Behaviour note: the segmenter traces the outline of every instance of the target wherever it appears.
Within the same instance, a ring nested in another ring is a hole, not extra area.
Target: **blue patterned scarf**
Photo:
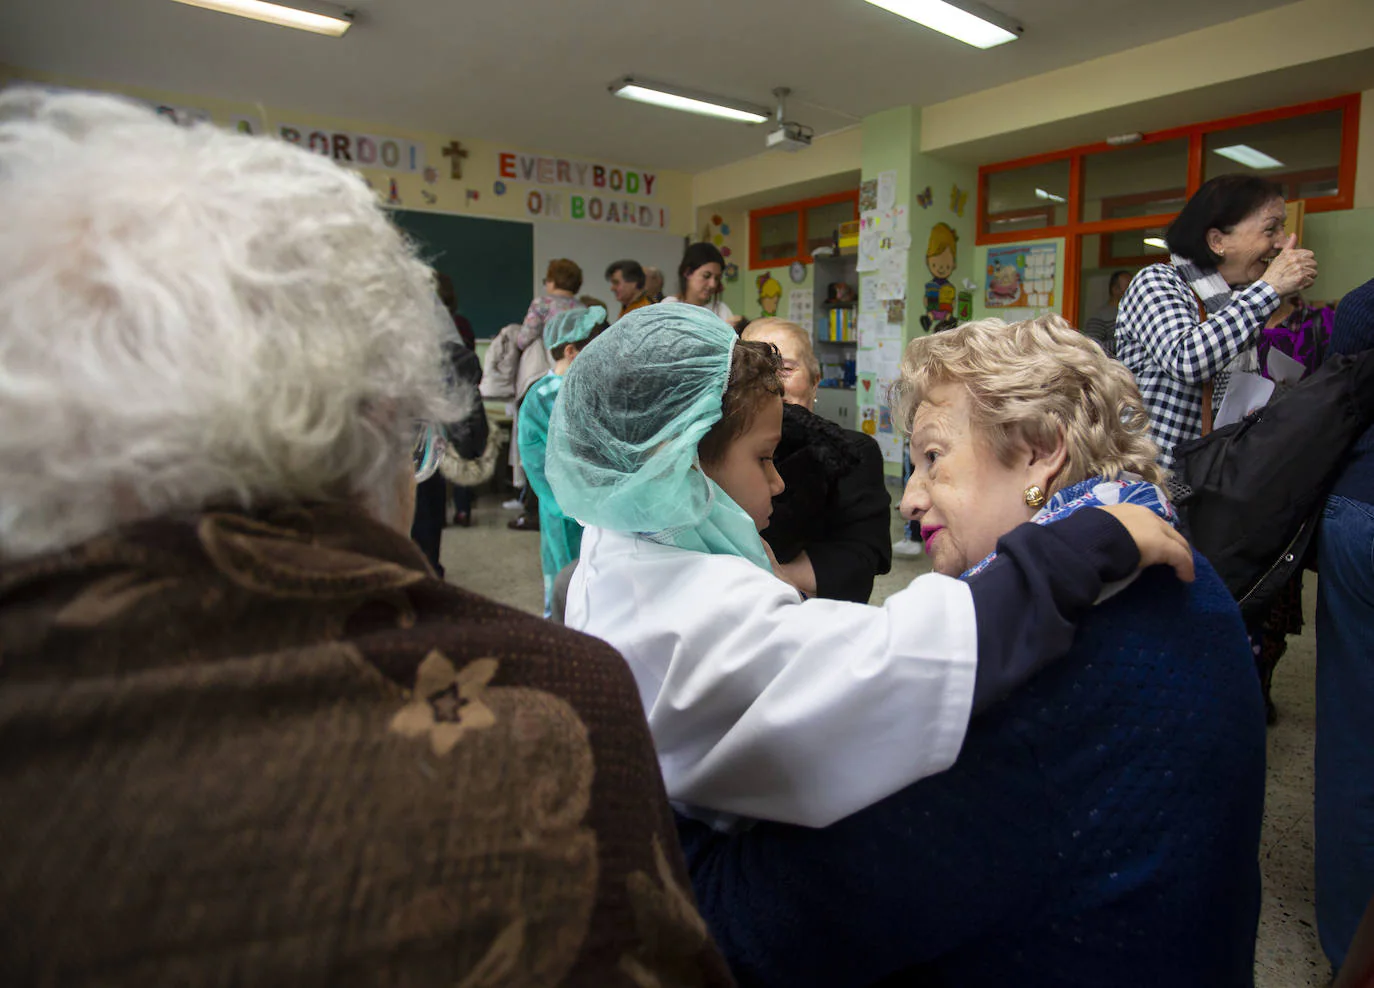
[[[1061,490],[1047,500],[1046,504],[1030,519],[1033,523],[1043,525],[1052,523],[1084,508],[1118,504],[1137,504],[1148,508],[1173,526],[1177,528],[1177,513],[1161,487],[1146,482],[1134,474],[1125,474],[1121,479],[1107,480],[1100,477],[1093,477]],[[962,575],[966,579],[984,570],[998,556],[995,551]],[[1133,577],[1108,586],[1104,591],[1102,599],[1122,589]]]

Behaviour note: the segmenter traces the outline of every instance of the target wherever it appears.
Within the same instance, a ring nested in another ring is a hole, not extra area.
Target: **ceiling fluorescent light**
[[[772,111],[759,105],[722,98],[699,92],[630,76],[626,76],[609,85],[608,89],[615,96],[648,104],[724,119],[754,124],[771,119]]]
[[[972,0],[960,0],[956,3],[948,0],[867,0],[872,4],[977,48],[987,49],[1016,40],[1024,30],[1019,23]]]
[[[279,26],[294,28],[333,37],[342,37],[352,25],[354,16],[351,10],[331,5],[310,3],[286,5],[258,0],[173,0],[188,5],[243,17]]]
[[[1144,238],[1143,243],[1147,246],[1165,250],[1169,250],[1167,243],[1164,239],[1157,237]]]
[[[1035,188],[1035,194],[1037,198],[1050,201],[1057,203],[1066,203],[1066,198],[1062,197],[1039,188]]]
[[[1282,162],[1265,153],[1244,144],[1230,146],[1214,149],[1214,153],[1254,169],[1268,169],[1284,166]]]

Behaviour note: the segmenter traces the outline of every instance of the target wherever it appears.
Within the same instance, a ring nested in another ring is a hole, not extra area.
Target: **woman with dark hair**
[[[1311,286],[1318,269],[1312,252],[1295,247],[1296,238],[1284,234],[1285,208],[1281,187],[1259,176],[1223,175],[1206,182],[1186,204],[1165,235],[1171,252],[1170,262],[1147,266],[1133,279],[1121,303],[1116,325],[1116,356],[1134,374],[1151,420],[1151,437],[1160,448],[1160,465],[1171,467],[1174,447],[1209,430],[1211,405],[1219,404],[1220,395],[1211,396],[1212,383],[1239,354],[1255,346],[1268,319],[1286,295]]]
[[[455,287],[450,276],[442,272],[436,272],[437,278],[437,293],[441,302],[453,321],[456,329],[464,345],[474,353],[476,349],[476,339],[474,330],[469,320],[458,311],[458,307]]]
[[[724,261],[722,254],[713,244],[706,242],[696,242],[687,247],[678,269],[679,283],[679,296],[667,296],[662,300],[667,303],[680,301],[708,309],[730,325],[735,326],[739,319],[718,296],[721,290]]]

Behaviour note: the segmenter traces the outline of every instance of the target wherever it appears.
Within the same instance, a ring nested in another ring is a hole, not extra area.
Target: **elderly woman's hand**
[[[1136,544],[1141,556],[1139,568],[1143,569],[1155,565],[1167,565],[1172,567],[1179,579],[1191,583],[1195,578],[1191,546],[1184,537],[1151,510],[1139,505],[1119,504],[1100,507],[1125,527]]]
[[[1296,235],[1290,234],[1279,254],[1271,261],[1261,279],[1275,289],[1281,297],[1310,287],[1317,277],[1317,264],[1312,251],[1296,247]]]

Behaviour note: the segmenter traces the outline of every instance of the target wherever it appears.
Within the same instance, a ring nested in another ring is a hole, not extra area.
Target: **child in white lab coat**
[[[745,817],[824,827],[954,763],[972,714],[996,701],[1070,647],[1077,621],[1108,582],[1163,561],[1190,576],[1192,558],[1183,540],[1146,509],[1129,506],[1083,511],[1050,526],[1023,525],[1001,540],[997,561],[966,582],[930,573],[876,606],[802,597],[774,574],[759,534],[783,485],[770,460],[782,427],[777,350],[767,344],[739,342],[731,328],[700,306],[665,303],[628,313],[569,369],[550,426],[546,475],[561,508],[587,527],[567,600],[567,625],[608,641],[625,656],[637,680],[670,797],[681,812],[729,829]]]

